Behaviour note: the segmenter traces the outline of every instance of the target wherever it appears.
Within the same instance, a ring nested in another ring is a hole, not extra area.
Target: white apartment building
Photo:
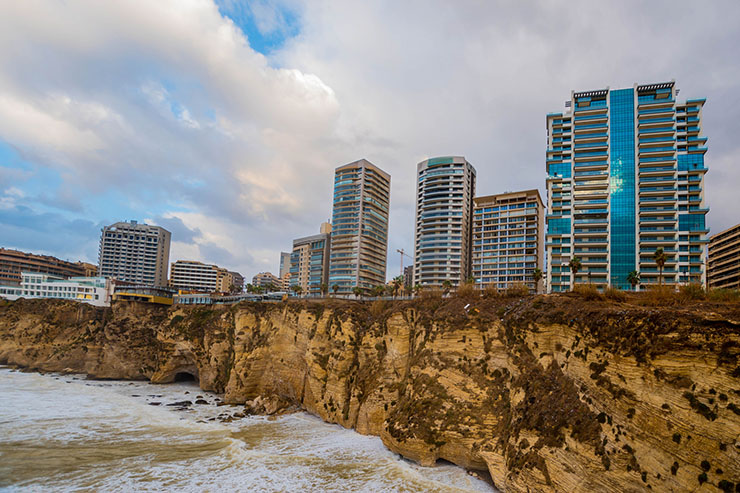
[[[0,286],[0,297],[9,300],[15,300],[20,298],[33,299],[47,298],[52,299],[64,299],[83,302],[96,306],[110,306],[111,297],[113,290],[113,285],[110,279],[99,277],[77,277],[67,278],[41,273],[23,272],[21,286]]]
[[[98,275],[132,283],[150,286],[167,286],[167,275],[169,260],[171,233],[163,228],[130,221],[131,222],[118,222],[102,229],[100,242]]]

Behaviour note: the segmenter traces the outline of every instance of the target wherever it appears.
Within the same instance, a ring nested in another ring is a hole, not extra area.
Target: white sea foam
[[[361,435],[336,425],[329,425],[312,416],[300,413],[275,418],[249,417],[222,424],[215,417],[240,411],[241,407],[215,406],[217,396],[203,391],[193,384],[152,385],[146,382],[90,381],[78,376],[42,375],[0,368],[0,488],[15,491],[68,491],[87,490],[110,491],[251,491],[260,492],[293,491],[340,492],[493,491],[488,485],[452,465],[424,468],[401,459],[384,447],[380,439]],[[209,404],[187,406],[186,411],[166,405],[185,400],[194,401],[201,395]]]

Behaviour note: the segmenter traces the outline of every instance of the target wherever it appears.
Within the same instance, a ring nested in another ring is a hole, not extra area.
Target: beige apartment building
[[[300,287],[303,293],[317,295],[322,293],[322,286],[328,287],[329,257],[332,227],[330,223],[321,223],[319,234],[305,237],[294,240],[290,264],[290,286],[296,285]]]
[[[740,289],[740,223],[726,230],[716,234],[710,238],[708,250],[707,286],[711,289]]]
[[[542,292],[542,279],[536,284],[532,276],[535,269],[543,270],[544,260],[544,204],[537,189],[506,193],[474,198],[472,265],[474,279],[478,287],[483,288],[491,286],[503,291],[517,284],[525,284],[532,292]]]
[[[169,285],[173,288],[182,291],[208,293],[216,292],[227,293],[231,292],[233,286],[237,286],[237,291],[240,274],[229,271],[216,265],[203,263],[197,261],[179,260],[171,264],[171,268]],[[243,277],[241,281],[243,285]]]
[[[270,272],[261,272],[254,276],[253,275],[252,284],[253,286],[261,288],[266,289],[271,286],[275,290],[283,290],[284,286],[281,279]]]

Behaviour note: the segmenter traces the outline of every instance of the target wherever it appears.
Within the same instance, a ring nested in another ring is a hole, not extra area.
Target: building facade
[[[280,252],[280,256],[279,277],[284,278],[290,272],[291,262],[291,252]]]
[[[450,281],[455,287],[466,281],[471,275],[471,255],[473,200],[475,192],[476,172],[473,166],[463,157],[439,157],[425,160],[417,165],[416,211],[415,231],[414,284],[440,287],[446,281]]]
[[[740,289],[740,223],[728,229],[714,235],[710,239],[708,250],[707,279],[707,286],[711,289]]]
[[[245,281],[243,275],[238,272],[234,271],[228,271],[231,277],[231,286],[233,286],[233,292],[240,293],[244,291]],[[231,290],[225,292],[231,292]]]
[[[87,303],[96,306],[110,306],[113,287],[111,280],[101,277],[69,277],[57,276],[45,273],[29,272],[23,272],[21,285],[19,287],[6,285],[0,286],[0,298],[11,300],[22,298],[31,299],[63,299]]]
[[[333,225],[330,254],[329,287],[333,292],[333,285],[338,286],[338,294],[350,294],[355,286],[366,289],[385,284],[386,278],[387,247],[388,239],[388,220],[390,196],[390,176],[367,160],[363,159],[340,167],[335,172],[332,225]]]
[[[491,286],[500,290],[508,289],[517,284],[525,284],[533,293],[542,291],[542,280],[535,284],[532,274],[536,268],[544,273],[544,205],[538,190],[519,191],[474,198],[473,228],[472,269],[476,285],[480,288]]]
[[[240,292],[243,287],[243,278],[239,273],[231,272],[216,265],[193,261],[179,260],[171,264],[169,286],[181,292],[211,293],[215,292],[224,293],[229,293],[235,290]],[[241,289],[239,284],[241,281]]]
[[[329,264],[329,258],[331,243],[332,226],[328,223],[322,223],[319,234],[305,237],[294,240],[290,268],[290,286],[299,286],[305,294],[317,295],[322,294],[322,285],[328,290]]]
[[[168,283],[168,273],[171,233],[162,227],[139,224],[135,221],[120,222],[104,227],[101,232],[98,275],[141,285],[166,287]]]
[[[413,288],[414,284],[414,264],[404,267],[404,272],[403,276],[404,280],[404,288],[409,289]]]
[[[276,276],[270,272],[263,272],[259,273],[252,278],[252,285],[266,290],[276,290],[283,289],[281,279]]]
[[[91,264],[80,262],[75,263],[64,261],[52,256],[40,255],[18,251],[10,249],[0,248],[0,284],[7,285],[20,285],[22,281],[22,272],[35,272],[48,274],[52,276],[65,278],[68,277],[89,277]],[[96,276],[95,272],[92,272],[92,276]]]
[[[578,256],[582,265],[574,282],[630,289],[628,273],[639,271],[642,286],[659,283],[659,270],[653,257],[659,247],[668,256],[663,271],[663,282],[669,285],[690,282],[705,283],[706,206],[704,196],[706,137],[701,136],[701,122],[704,99],[693,99],[677,104],[675,82],[636,85],[626,89],[603,89],[572,93],[566,112],[547,114],[548,147],[546,154],[547,184],[547,285],[549,291],[568,291],[573,284],[569,260]]]

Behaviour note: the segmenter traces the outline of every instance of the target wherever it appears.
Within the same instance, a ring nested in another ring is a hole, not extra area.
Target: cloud
[[[65,2],[30,0],[0,4],[0,135],[25,161],[0,168],[0,190],[15,188],[26,194],[22,200],[0,192],[0,210],[7,211],[0,235],[27,249],[96,252],[99,233],[87,226],[73,225],[79,233],[58,240],[57,231],[40,223],[46,220],[68,225],[79,219],[94,224],[126,218],[153,218],[173,231],[172,257],[224,263],[248,276],[263,270],[277,271],[280,250],[289,250],[292,239],[317,232],[320,223],[330,217],[334,167],[365,157],[392,175],[389,252],[413,247],[415,163],[434,155],[464,154],[478,170],[478,194],[537,187],[544,192],[545,114],[562,110],[570,91],[676,79],[683,97],[707,97],[703,129],[709,140],[707,193],[713,232],[737,222],[732,212],[738,209],[736,162],[740,161],[740,96],[735,86],[740,74],[735,48],[740,43],[739,4],[727,0],[703,4],[664,1],[603,4],[584,0],[563,4],[555,2],[343,2],[199,0],[72,0]],[[399,256],[389,253],[389,277],[399,271]],[[10,219],[7,210],[30,218],[26,226]]]

